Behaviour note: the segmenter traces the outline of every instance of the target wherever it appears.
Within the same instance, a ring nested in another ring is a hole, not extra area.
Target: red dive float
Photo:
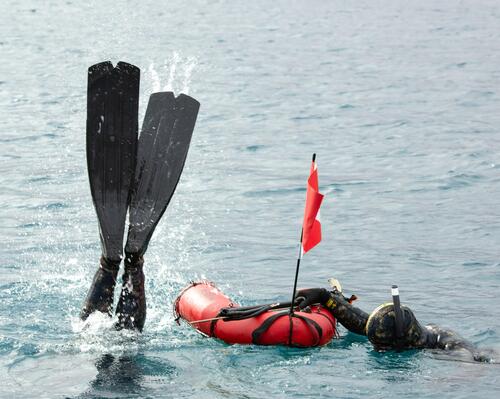
[[[283,308],[284,304],[274,304],[250,307],[242,307],[236,304],[224,294],[211,282],[203,281],[192,283],[181,292],[174,303],[174,312],[176,316],[176,320],[183,319],[205,336],[214,337],[231,344],[282,345],[300,347],[311,347],[325,345],[333,339],[336,333],[336,321],[329,311],[320,306],[311,306],[308,311],[296,311],[290,317],[289,306]]]

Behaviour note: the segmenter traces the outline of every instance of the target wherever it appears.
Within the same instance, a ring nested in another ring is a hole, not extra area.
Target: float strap
[[[210,328],[210,336],[215,336],[215,327],[218,321],[220,320],[224,322],[242,320],[250,318],[256,317],[270,310],[276,309],[287,308],[290,306],[291,302],[286,302],[284,303],[278,303],[259,305],[243,307],[225,307],[221,309],[215,318],[211,321]]]
[[[282,317],[286,316],[290,317],[291,329],[292,333],[292,317],[295,317],[299,319],[304,321],[308,327],[314,334],[312,334],[316,336],[316,340],[312,346],[318,346],[321,340],[323,333],[321,326],[317,322],[313,320],[303,316],[295,313],[292,314],[287,310],[283,312],[277,313],[267,319],[256,329],[252,333],[252,343],[257,345],[262,344],[261,341],[262,336],[272,325],[275,321]],[[288,345],[291,346],[301,346],[292,343],[292,334],[290,334]]]
[[[259,305],[243,307],[226,307],[221,309],[216,317],[223,317],[225,321],[230,321],[241,320],[255,317],[260,315],[270,310],[276,310],[290,307],[291,302],[278,302],[276,303]]]

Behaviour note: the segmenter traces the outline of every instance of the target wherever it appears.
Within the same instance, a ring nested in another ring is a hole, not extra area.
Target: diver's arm
[[[336,290],[330,292],[323,288],[304,289],[297,293],[297,298],[304,298],[299,306],[302,309],[314,303],[319,303],[326,307],[339,322],[340,323],[351,332],[362,335],[366,335],[365,328],[369,315],[361,309],[351,305],[347,299],[342,294]]]
[[[335,293],[331,293],[331,299],[327,302],[326,306],[340,323],[351,332],[362,335],[366,335],[365,327],[369,316],[366,312],[359,308],[350,304],[341,294]]]

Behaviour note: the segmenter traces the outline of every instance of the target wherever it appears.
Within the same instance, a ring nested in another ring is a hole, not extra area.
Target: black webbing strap
[[[252,333],[252,343],[257,345],[261,344],[261,339],[263,334],[272,326],[274,322],[280,318],[285,316],[289,316],[290,318],[295,317],[299,319],[304,321],[308,327],[310,331],[312,331],[317,338],[315,343],[311,346],[316,346],[320,343],[322,336],[323,332],[321,327],[316,321],[295,313],[291,316],[288,310],[281,312],[277,313],[268,318],[256,329]],[[293,343],[290,338],[288,345],[291,346],[302,346]]]
[[[269,329],[276,320],[283,316],[288,315],[288,311],[284,311],[284,312],[275,313],[275,314],[268,318],[257,328],[252,332],[252,343],[257,345],[260,344],[260,340],[262,335]]]
[[[249,306],[245,307],[239,306],[232,306],[221,308],[217,316],[218,317],[224,317],[223,321],[228,321],[241,320],[256,317],[270,310],[275,310],[285,308],[289,308],[291,303],[289,302],[277,302],[279,303],[274,303],[259,305]]]
[[[224,317],[224,321],[230,321],[241,320],[258,316],[261,314],[266,312],[271,309],[271,305],[264,305],[257,307],[253,307],[245,309],[241,309],[240,307],[235,307],[231,308],[231,307],[222,308],[218,313],[217,317]]]
[[[210,322],[210,335],[208,336],[213,337],[215,336],[215,327],[216,325],[219,320],[217,319],[215,319]]]
[[[323,333],[321,326],[315,321],[313,320],[298,314],[294,313],[292,317],[295,317],[304,321],[308,327],[310,331],[316,332],[317,336],[317,340],[316,341],[312,346],[318,346],[321,340]],[[290,342],[290,346],[299,346],[292,343],[294,342]]]
[[[315,313],[322,316],[328,320],[331,325],[334,332],[335,334],[337,327],[336,322],[333,321],[327,316],[323,313],[319,311],[315,312]]]

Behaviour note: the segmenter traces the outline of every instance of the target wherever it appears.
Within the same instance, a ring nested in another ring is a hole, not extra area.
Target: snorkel
[[[400,349],[402,345],[402,341],[404,334],[404,316],[401,307],[399,293],[399,289],[397,285],[392,285],[391,291],[393,302],[395,318],[395,335],[396,339],[395,345],[396,349]]]

